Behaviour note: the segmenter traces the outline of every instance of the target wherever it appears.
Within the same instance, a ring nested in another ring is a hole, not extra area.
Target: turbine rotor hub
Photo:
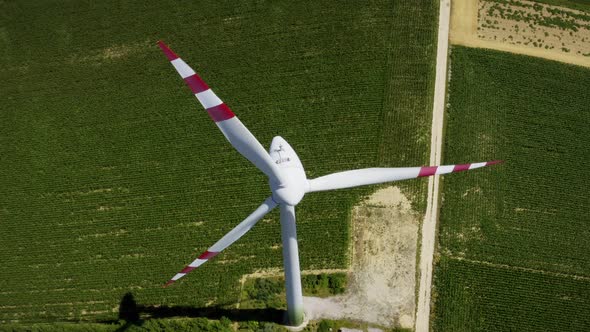
[[[286,179],[286,183],[281,184],[270,182],[270,186],[272,191],[272,196],[274,201],[280,204],[285,204],[293,206],[297,205],[300,202],[308,188],[308,183],[303,170],[295,168],[284,169],[284,178]]]

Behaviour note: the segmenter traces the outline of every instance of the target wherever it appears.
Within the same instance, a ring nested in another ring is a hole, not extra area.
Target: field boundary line
[[[420,275],[415,332],[429,332],[431,290],[432,282],[434,248],[436,237],[436,231],[438,215],[439,187],[439,175],[429,177],[426,215],[422,227],[422,236],[420,254]],[[439,23],[437,43],[436,77],[435,82],[431,136],[431,142],[430,165],[440,165],[442,149],[444,111],[446,92],[447,70],[449,40],[451,0],[441,0],[439,10]]]
[[[515,270],[528,272],[559,277],[564,277],[576,280],[590,281],[590,276],[584,276],[572,274],[543,270],[512,265],[497,263],[490,262],[486,261],[474,260],[461,257],[452,256],[448,256],[451,260],[463,261],[474,264],[478,264],[496,268]]]

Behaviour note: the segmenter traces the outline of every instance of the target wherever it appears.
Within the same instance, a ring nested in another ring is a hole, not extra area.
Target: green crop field
[[[590,4],[588,1],[584,0],[532,0],[535,2],[543,3],[545,4],[557,6],[566,7],[577,10],[583,11],[590,12]]]
[[[590,12],[590,3],[586,0],[526,0],[545,4],[555,6],[564,7],[572,9],[581,11]],[[487,1],[491,1],[499,3],[508,4],[519,6],[525,6],[531,8],[535,5],[530,5],[519,0],[484,0]]]
[[[376,1],[364,4],[342,1],[236,3],[232,1],[189,2],[161,1],[22,1],[0,2],[0,94],[3,98],[0,116],[0,322],[97,321],[115,319],[123,295],[130,291],[141,306],[226,306],[235,303],[239,295],[239,276],[263,268],[282,267],[277,210],[270,214],[239,242],[173,287],[162,290],[161,285],[257,207],[270,194],[265,177],[230,147],[155,44],[162,38],[205,79],[266,147],[276,134],[287,139],[300,156],[309,177],[359,167],[423,165],[428,159],[438,1]],[[350,208],[373,188],[310,195],[297,207],[301,264],[304,269],[347,267],[348,261],[348,221]],[[426,180],[415,180],[402,186],[420,211],[423,207]]]
[[[589,141],[590,133],[590,73],[589,69],[533,58],[492,51],[454,47],[452,51],[444,158],[448,161],[459,159],[474,160],[504,159],[507,163],[482,172],[468,173],[460,177],[445,177],[439,231],[439,261],[435,271],[436,294],[434,331],[584,331],[590,327],[590,223],[588,190],[590,159]]]

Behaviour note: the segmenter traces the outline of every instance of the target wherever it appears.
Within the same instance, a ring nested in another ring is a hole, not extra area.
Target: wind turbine
[[[295,207],[307,193],[367,185],[469,170],[502,162],[495,161],[456,165],[397,168],[368,168],[335,173],[310,180],[306,178],[302,163],[292,147],[280,136],[274,137],[268,153],[252,134],[226,105],[214,93],[195,71],[180,58],[163,42],[159,40],[158,44],[166,56],[227,139],[235,149],[268,176],[272,194],[255,211],[201,255],[168,281],[164,286],[168,286],[218,254],[239,239],[255,225],[261,218],[278,205],[280,209],[280,217],[287,299],[287,312],[288,324],[296,326],[303,322],[303,302],[296,232]]]

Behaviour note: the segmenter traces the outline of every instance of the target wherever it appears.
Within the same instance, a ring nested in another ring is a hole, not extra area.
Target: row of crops
[[[582,279],[564,275],[552,274],[540,271],[523,270],[507,266],[493,266],[445,257],[439,262],[436,281],[438,291],[434,330],[447,331],[585,331],[590,324],[590,318],[587,314],[590,310],[590,295],[589,278]]]
[[[587,193],[588,172],[584,171],[590,167],[590,151],[587,146],[590,135],[590,95],[586,92],[590,82],[590,69],[533,58],[485,50],[453,47],[451,57],[451,74],[446,122],[445,160],[449,162],[461,157],[471,160],[505,159],[507,164],[478,172],[467,173],[460,177],[446,177],[444,181],[439,236],[440,261],[435,274],[436,297],[434,327],[436,331],[498,331],[583,330],[589,326],[590,306],[590,247],[588,226],[590,205]]]
[[[265,177],[233,150],[190,93],[154,43],[161,38],[194,67],[266,147],[274,135],[283,135],[297,151],[310,177],[351,168],[424,163],[428,149],[422,137],[427,136],[436,27],[436,2],[380,1],[365,4],[325,1],[309,3],[286,2],[269,4],[224,2],[194,3],[127,1],[78,1],[74,3],[19,2],[1,3],[3,27],[0,31],[0,94],[6,97],[0,107],[0,260],[4,266],[0,270],[0,322],[14,322],[98,320],[116,318],[119,302],[130,291],[140,305],[233,305],[239,296],[239,276],[257,269],[282,267],[278,211],[273,211],[239,242],[175,286],[164,290],[160,286],[193,258],[241,221],[269,195]],[[348,261],[348,218],[351,208],[370,188],[309,195],[297,208],[301,262],[303,269],[347,267]],[[420,200],[424,181],[407,188]]]

